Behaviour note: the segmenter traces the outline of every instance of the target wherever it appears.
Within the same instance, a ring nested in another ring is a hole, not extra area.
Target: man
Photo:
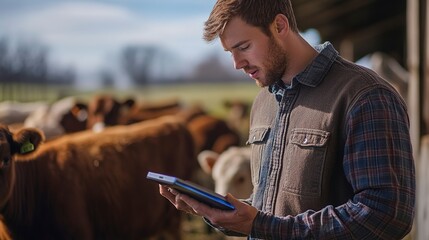
[[[415,196],[415,173],[409,134],[409,122],[405,104],[396,91],[375,73],[341,58],[329,42],[313,48],[300,36],[291,5],[290,0],[218,0],[205,24],[205,40],[210,41],[219,37],[225,50],[231,53],[235,68],[244,70],[262,88],[253,105],[250,120],[250,135],[248,143],[252,145],[252,178],[254,190],[250,200],[241,201],[228,194],[226,198],[236,207],[235,211],[224,211],[212,208],[164,186],[160,186],[160,193],[174,204],[178,209],[204,217],[207,222],[228,234],[241,234],[253,239],[401,239],[410,231],[413,219]]]

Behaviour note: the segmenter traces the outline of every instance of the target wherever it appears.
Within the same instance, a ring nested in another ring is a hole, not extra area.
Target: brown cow
[[[212,150],[218,153],[221,153],[228,149],[231,146],[236,146],[240,145],[240,136],[234,129],[230,128],[225,120],[209,114],[200,114],[186,121],[186,124],[193,137],[195,144],[196,152],[198,153],[204,150]]]
[[[249,127],[249,118],[251,103],[238,99],[233,100],[226,100],[222,103],[227,110],[226,120],[229,126],[240,134],[240,145],[244,145],[248,139]]]
[[[170,115],[174,115],[178,113],[184,109],[180,101],[176,99],[165,99],[163,100],[150,102],[146,101],[135,104],[132,109],[122,116],[120,120],[121,124],[130,124],[142,121],[153,119],[164,116]]]
[[[196,105],[180,112],[176,117],[184,121],[192,136],[194,142],[195,150],[197,154],[205,150],[211,150],[219,154],[223,152],[231,146],[238,146],[240,141],[239,134],[229,127],[226,121],[222,119],[206,113],[200,106]],[[194,170],[191,177],[191,180],[207,188],[212,189],[214,188],[213,181],[210,175],[204,173],[197,161],[196,163],[196,167],[193,168]]]
[[[185,107],[176,99],[167,99],[157,102],[143,102],[137,103],[128,99],[122,103],[111,95],[96,95],[88,104],[88,129],[92,129],[100,132],[105,126],[124,125],[140,122],[157,118],[164,116],[176,116],[185,121],[193,136],[197,153],[203,150],[212,150],[219,153],[224,151],[231,146],[236,146],[240,144],[240,137],[237,131],[231,128],[225,120],[208,114],[203,110],[201,106],[197,105]]]
[[[158,193],[158,185],[146,179],[147,172],[152,171],[175,175],[186,179],[192,169],[189,165],[197,162],[190,133],[182,123],[171,118],[162,118],[155,121],[147,121],[133,125],[112,127],[100,133],[85,131],[64,136],[39,146],[35,153],[24,156],[23,151],[33,144],[36,149],[42,138],[40,133],[31,129],[23,129],[13,135],[6,127],[0,127],[0,159],[2,160],[0,168],[0,207],[4,225],[8,228],[13,238],[18,239],[142,239],[167,230],[169,236],[175,239],[180,239],[180,213]]]
[[[120,120],[122,115],[126,113],[135,106],[135,101],[131,98],[121,102],[111,95],[107,94],[93,96],[88,103],[88,112],[87,129],[92,129],[96,131],[101,131],[106,126],[112,126],[122,124]]]
[[[172,115],[178,113],[181,109],[181,103],[176,99],[170,99],[157,102],[137,102],[132,98],[128,98],[122,102],[112,95],[106,94],[96,95],[88,102],[88,121],[87,128],[92,129],[96,131],[100,131],[104,129],[104,127],[118,125],[126,125],[152,119],[168,115]]]

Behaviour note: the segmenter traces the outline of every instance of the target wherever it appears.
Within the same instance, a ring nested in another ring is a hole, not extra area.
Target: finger
[[[195,213],[191,207],[180,199],[180,193],[174,189],[166,186],[164,185],[159,184],[159,190],[162,196],[163,196],[169,200],[176,208],[177,209],[185,212],[191,214],[195,214]]]
[[[174,195],[178,195],[180,193],[177,191],[173,188],[168,188],[168,191]]]
[[[179,194],[179,197],[182,202],[186,203],[186,205],[191,208],[193,213],[197,215],[203,216],[207,215],[207,211],[211,209],[213,209],[207,205],[200,202],[188,196],[183,194]]]
[[[167,187],[160,184],[159,187],[159,191],[162,196],[169,200],[172,204],[176,206],[176,195],[174,194],[168,189],[171,189]]]
[[[191,206],[190,206],[185,202],[180,198],[182,198],[182,194],[177,194],[176,196],[175,194],[175,198],[176,208],[178,209],[189,213],[194,212]]]
[[[169,190],[169,188],[163,185],[159,184],[159,191],[162,196],[167,197],[171,197],[172,195],[172,194]]]
[[[181,201],[181,196],[184,194],[179,193],[179,192],[172,188],[168,188],[168,190],[174,197],[174,201],[172,201],[175,206],[177,209],[188,213],[195,214],[194,210],[188,204],[182,200]]]

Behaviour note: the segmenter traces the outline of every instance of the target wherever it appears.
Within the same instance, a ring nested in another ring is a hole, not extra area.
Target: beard
[[[265,76],[265,81],[256,80],[256,84],[260,87],[263,87],[271,85],[275,83],[281,79],[285,72],[287,68],[288,64],[288,55],[286,51],[280,47],[274,39],[270,37],[269,45],[266,64],[263,65],[266,72]]]

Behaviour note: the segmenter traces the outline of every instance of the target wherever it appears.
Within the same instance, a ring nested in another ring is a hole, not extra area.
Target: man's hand
[[[160,194],[166,198],[179,210],[204,217],[210,221],[214,225],[222,227],[229,230],[249,235],[252,227],[253,221],[257,214],[258,210],[251,206],[238,200],[230,194],[226,195],[226,200],[235,206],[235,210],[222,210],[211,207],[173,189],[162,185],[159,185]]]

